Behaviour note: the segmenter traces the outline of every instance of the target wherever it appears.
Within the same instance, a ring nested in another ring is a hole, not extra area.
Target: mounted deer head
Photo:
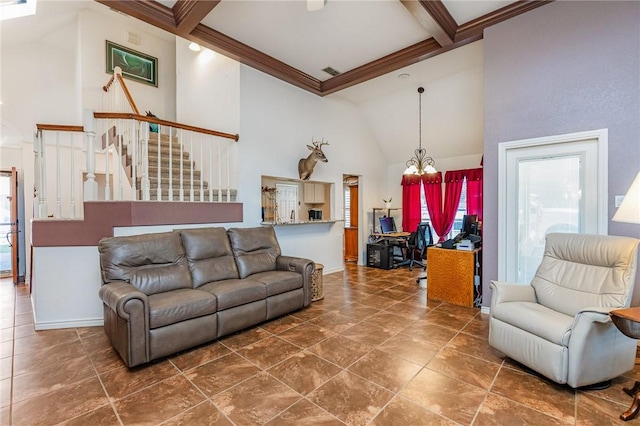
[[[322,141],[312,141],[312,145],[307,145],[308,149],[312,151],[307,158],[300,159],[298,166],[299,176],[301,180],[307,180],[309,179],[318,160],[326,163],[328,160],[324,154],[322,150],[322,145],[327,145],[330,143],[324,142],[324,138]]]

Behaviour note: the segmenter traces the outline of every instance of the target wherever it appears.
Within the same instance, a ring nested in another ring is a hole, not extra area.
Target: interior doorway
[[[358,262],[359,244],[359,219],[360,215],[359,206],[359,177],[352,175],[343,175],[343,200],[344,238],[344,262]]]
[[[299,220],[298,185],[276,183],[276,199],[277,217],[279,222],[295,222]]]
[[[15,285],[19,282],[18,276],[19,272],[18,265],[19,248],[18,244],[19,240],[18,235],[18,177],[16,168],[12,168],[11,171],[4,171],[0,172],[0,277],[6,277],[11,276]]]

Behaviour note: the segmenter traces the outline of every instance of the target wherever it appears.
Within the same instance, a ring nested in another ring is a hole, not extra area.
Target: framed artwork
[[[157,58],[142,53],[117,44],[107,40],[106,43],[106,69],[107,73],[113,73],[114,67],[119,66],[122,70],[123,77],[157,87]]]

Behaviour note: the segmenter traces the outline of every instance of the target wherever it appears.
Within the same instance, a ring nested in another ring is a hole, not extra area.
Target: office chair
[[[433,245],[433,240],[431,228],[429,223],[424,222],[419,224],[417,230],[409,236],[408,245],[408,249],[410,257],[409,266],[409,270],[412,270],[414,264],[422,266],[423,270],[426,270],[426,264],[427,248]],[[418,282],[423,278],[418,278]]]

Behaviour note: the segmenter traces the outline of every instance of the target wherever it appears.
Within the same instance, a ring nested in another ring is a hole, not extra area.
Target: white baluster
[[[184,200],[184,193],[183,170],[183,162],[184,158],[183,143],[182,144],[183,138],[183,129],[180,129],[179,135],[180,135],[179,139],[178,140],[180,148],[180,176],[179,180],[180,184],[179,197],[179,201],[183,202]]]
[[[110,181],[111,183],[110,174],[110,154],[109,156],[110,148],[110,142],[108,132],[108,127],[107,130],[107,140],[105,150],[105,174],[106,172],[105,181],[105,198],[106,202],[111,200],[111,186]]]
[[[143,161],[142,165],[143,169],[142,176],[142,180],[141,184],[143,189],[143,200],[147,201],[150,200],[150,190],[149,167],[149,126],[147,122],[143,122],[139,125],[144,126],[142,132],[144,134],[144,138],[142,142],[142,155]]]
[[[172,127],[169,127],[169,160],[168,164],[169,174],[168,197],[168,201],[173,201],[173,187],[172,182],[173,184],[172,174],[173,170],[172,157]]]
[[[190,167],[190,201],[193,202],[194,200],[194,166],[195,162],[193,160],[193,153],[194,155],[193,146],[193,132],[190,132],[190,149],[189,151],[191,156]]]
[[[208,187],[209,193],[209,202],[213,202],[213,146],[213,141],[214,143],[213,137],[212,137],[208,144],[209,158],[209,183]]]
[[[221,149],[223,141],[222,140],[218,140],[218,157],[217,161],[218,165],[218,189],[216,202],[217,201],[219,202],[222,201],[222,178],[221,157],[222,157],[221,153]]]
[[[69,132],[70,140],[70,170],[71,174],[70,179],[70,218],[75,218],[75,190],[76,192],[75,183],[75,160],[74,158],[75,154],[75,150],[74,143],[75,133]]]
[[[230,145],[228,142],[226,146],[227,150],[227,183],[226,200],[227,202],[231,202],[230,186]]]
[[[158,125],[157,132],[157,200],[162,200],[161,177],[161,136],[161,130],[160,125]]]
[[[95,158],[96,154],[95,149],[95,120],[93,116],[93,111],[89,109],[84,109],[83,114],[83,124],[84,130],[87,140],[86,164],[87,174],[84,184],[84,201],[92,201],[97,200],[98,192],[98,185],[95,179]]]
[[[114,157],[114,166],[117,177],[117,187],[115,199],[118,200],[123,200],[123,187],[122,164],[123,142],[123,127],[122,122],[119,118],[117,122],[116,133],[116,138],[117,142],[116,149],[116,153]]]
[[[61,175],[60,154],[60,132],[56,130],[56,156],[55,160],[56,174],[56,204],[55,217],[59,219],[62,215],[61,210],[61,178],[60,173]]]
[[[201,170],[200,175],[200,196],[199,201],[204,201],[204,193],[203,180],[204,176],[202,175],[203,171],[202,169],[203,157],[203,145],[204,143],[202,139],[202,135],[200,132],[200,151],[199,158],[201,166],[200,165]]]
[[[137,121],[133,120],[130,120],[130,136],[129,141],[127,146],[129,147],[128,151],[131,150],[131,181],[132,193],[131,200],[139,200],[138,193],[137,184],[138,154],[139,134],[136,129]]]

